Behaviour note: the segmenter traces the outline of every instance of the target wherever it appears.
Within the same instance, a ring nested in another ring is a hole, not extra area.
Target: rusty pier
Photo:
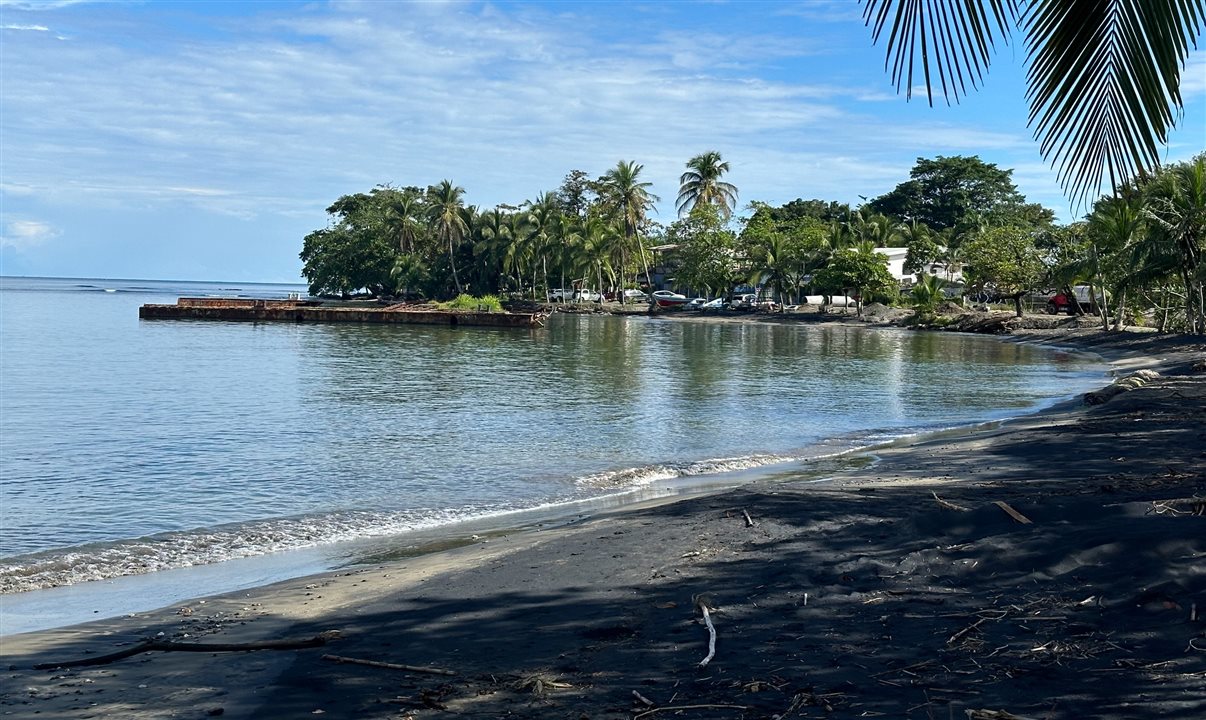
[[[176,304],[144,304],[139,309],[139,319],[158,320],[213,320],[267,322],[291,322],[405,324],[500,327],[542,327],[546,315],[542,313],[527,313],[445,310],[402,303],[383,307],[328,305],[322,301],[294,299],[285,300],[226,298],[179,298]]]

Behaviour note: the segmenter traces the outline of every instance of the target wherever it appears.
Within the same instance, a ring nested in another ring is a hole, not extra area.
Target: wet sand
[[[1173,501],[1206,496],[1206,377],[1203,344],[1151,335],[1108,335],[1086,330],[1031,332],[1025,340],[1099,351],[1125,371],[1154,365],[1163,375],[1095,407],[1067,406],[1000,426],[883,449],[870,467],[844,473],[828,483],[763,482],[720,494],[605,514],[551,530],[490,537],[467,547],[205,599],[158,611],[0,640],[0,712],[13,717],[235,718],[339,717],[608,718],[968,717],[968,711],[998,711],[996,718],[1190,718],[1206,716],[1206,523],[1202,503]],[[94,667],[36,670],[32,666],[112,653],[148,637],[184,643],[240,643],[311,638],[337,631],[321,648],[248,652],[148,652]],[[329,655],[451,671],[451,676],[336,662]],[[707,603],[716,634],[715,657],[701,667],[710,642],[698,602]]]

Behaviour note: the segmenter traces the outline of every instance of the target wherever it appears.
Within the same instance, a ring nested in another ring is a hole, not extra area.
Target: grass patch
[[[496,296],[488,295],[477,297],[462,293],[451,301],[437,304],[441,309],[480,312],[503,312],[501,300]]]

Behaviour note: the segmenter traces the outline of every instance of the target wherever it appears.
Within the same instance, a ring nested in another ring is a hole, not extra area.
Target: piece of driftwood
[[[416,666],[372,660],[327,654],[322,656],[323,660],[340,663],[353,664],[395,670],[418,673],[448,676],[456,676],[456,672],[444,669]]]
[[[167,640],[149,639],[137,645],[109,654],[78,660],[61,662],[41,663],[34,666],[37,670],[48,669],[92,666],[106,664],[146,652],[156,651],[173,652],[234,652],[268,650],[281,650],[304,649],[322,646],[339,636],[338,631],[328,631],[311,638],[292,640],[276,640],[240,643],[181,643]]]
[[[694,598],[695,606],[700,610],[704,622],[709,632],[709,643],[707,656],[699,663],[699,667],[704,667],[714,658],[717,635],[715,628],[710,618],[710,599],[705,595],[699,595]]]
[[[1206,516],[1206,497],[1193,497],[1191,498],[1184,498],[1153,501],[1151,510],[1149,512],[1157,514],[1188,515],[1195,516]]]
[[[1000,710],[975,709],[975,710],[965,710],[968,720],[1029,720],[1031,719]]]
[[[691,705],[667,706],[656,708],[641,712],[633,716],[634,720],[649,716],[661,712],[675,711],[695,709],[735,709],[742,710],[749,709],[748,706],[721,704],[696,704]]]
[[[947,510],[966,512],[970,511],[970,508],[963,506],[944,500],[937,495],[936,492],[932,491],[932,495],[940,507]]]
[[[754,527],[756,524],[751,517],[747,510],[741,509],[746,523],[746,527]]]
[[[635,699],[647,707],[653,707],[655,703],[650,700],[635,690],[633,690],[632,693]]]
[[[1031,520],[1004,501],[992,501],[1019,524],[1032,524]]]

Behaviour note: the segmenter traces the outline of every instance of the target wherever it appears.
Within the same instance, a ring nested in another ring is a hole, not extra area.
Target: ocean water
[[[549,518],[603,498],[612,503],[679,491],[685,485],[748,478],[787,462],[802,463],[909,434],[1024,414],[1102,382],[1103,367],[1091,357],[970,336],[840,327],[690,323],[640,317],[552,316],[544,329],[509,329],[138,320],[138,305],[190,296],[284,297],[304,286],[0,277],[0,594],[21,594],[25,603],[0,603],[0,633],[32,629],[13,608],[37,604],[38,627],[77,620],[67,599],[132,574],[170,577],[178,589],[179,568],[238,567],[244,558],[285,558],[273,573],[309,571],[352,559],[367,539],[377,550],[485,522],[503,526],[537,514]],[[168,601],[130,581],[117,591]],[[275,578],[257,569],[253,581]]]

